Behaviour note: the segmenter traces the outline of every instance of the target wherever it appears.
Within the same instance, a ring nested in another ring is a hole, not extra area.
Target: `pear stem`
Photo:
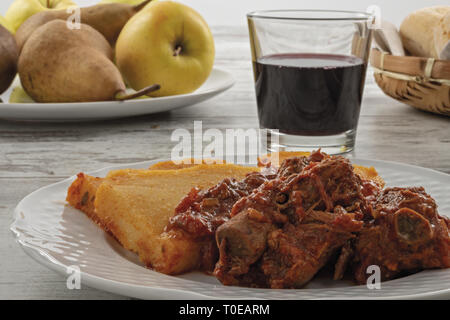
[[[177,46],[174,51],[173,56],[179,56],[182,50],[183,49],[181,45],[177,45]]]
[[[139,11],[145,7],[148,3],[152,2],[152,0],[146,0],[142,2],[141,3],[134,6],[134,11],[138,12]]]
[[[115,98],[115,100],[120,101],[122,101],[134,99],[143,96],[160,89],[160,85],[156,84],[149,86],[138,91],[134,93],[127,95],[124,91],[118,92]]]

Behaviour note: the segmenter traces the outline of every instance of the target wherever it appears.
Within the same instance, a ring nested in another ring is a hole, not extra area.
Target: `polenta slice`
[[[180,201],[195,187],[202,189],[211,187],[226,178],[242,179],[249,173],[260,169],[253,167],[247,167],[228,164],[207,165],[203,164],[177,170],[146,170],[128,169],[111,171],[105,179],[95,178],[80,174],[69,190],[67,199],[70,204],[80,209],[107,231],[111,233],[126,249],[136,252],[144,263],[150,267],[163,265],[174,272],[188,270],[196,254],[186,255],[186,250],[195,251],[195,244],[169,238],[160,238],[161,234]],[[177,262],[177,266],[171,267],[164,263],[164,256],[168,249],[172,257],[176,251],[185,255]],[[89,202],[82,205],[85,191],[89,193],[89,200],[91,200],[91,194],[95,195],[93,205]]]

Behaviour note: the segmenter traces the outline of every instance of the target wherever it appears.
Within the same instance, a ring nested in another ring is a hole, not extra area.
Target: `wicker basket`
[[[450,61],[438,60],[427,58],[407,56],[408,57],[393,56],[377,49],[372,49],[370,62],[374,70],[374,76],[377,84],[384,92],[384,93],[397,100],[416,108],[433,113],[450,116]]]

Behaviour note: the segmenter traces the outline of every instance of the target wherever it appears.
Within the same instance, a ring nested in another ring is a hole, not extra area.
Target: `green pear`
[[[6,28],[0,25],[0,94],[7,90],[11,84],[15,77],[17,70],[18,51],[14,37]]]
[[[26,21],[28,18],[37,13],[45,11],[52,11],[57,10],[66,9],[72,6],[77,6],[74,2],[70,0],[15,0],[11,5],[5,14],[5,18],[8,22],[14,34],[24,21]]]
[[[145,5],[153,0],[141,0],[140,4],[135,6],[127,4],[116,3],[100,4],[80,9],[80,22],[89,25],[98,31],[114,46],[115,43],[123,27],[131,17],[141,10]],[[23,46],[32,33],[40,26],[50,21],[58,19],[68,21],[74,13],[63,10],[57,11],[45,11],[34,15],[26,21],[22,25],[16,32],[16,39],[20,52]]]
[[[84,102],[119,100],[133,99],[159,89],[159,85],[153,85],[131,95],[127,94],[125,84],[119,71],[113,62],[113,51],[107,40],[98,31],[86,24],[81,24],[79,29],[71,29],[67,27],[66,21],[60,20],[53,20],[41,26],[33,33],[25,44],[19,57],[18,68],[20,79],[23,87],[29,96],[34,100],[41,103]]]

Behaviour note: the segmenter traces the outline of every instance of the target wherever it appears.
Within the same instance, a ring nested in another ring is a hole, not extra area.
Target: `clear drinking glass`
[[[268,152],[279,151],[311,150],[321,148],[325,152],[332,154],[350,152],[354,147],[372,35],[371,25],[373,18],[372,14],[359,12],[311,10],[272,10],[252,12],[247,15],[251,47],[260,128],[269,139],[267,146]]]

